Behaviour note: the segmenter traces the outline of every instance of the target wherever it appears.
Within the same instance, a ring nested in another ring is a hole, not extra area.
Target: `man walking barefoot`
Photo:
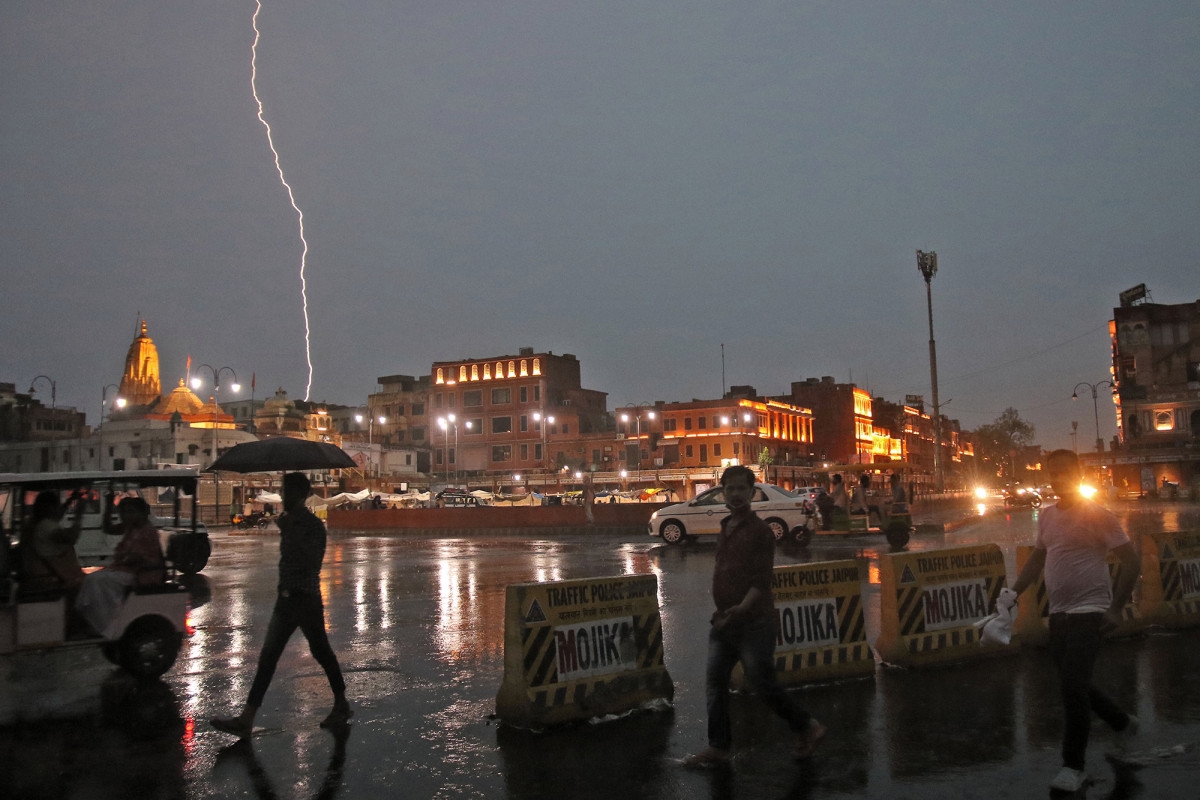
[[[799,707],[778,682],[774,661],[776,622],[771,585],[775,540],[770,527],[754,513],[750,504],[755,491],[753,472],[748,467],[737,465],[728,467],[720,477],[730,515],[723,520],[718,540],[712,587],[716,610],[711,620],[706,681],[709,747],[684,759],[685,766],[704,767],[728,763],[732,737],[730,716],[729,681],[734,666],[741,661],[747,680],[767,705],[787,722],[797,735],[796,758],[808,758],[827,729]]]
[[[260,656],[256,673],[246,704],[240,715],[229,718],[212,718],[211,723],[217,730],[243,737],[249,736],[280,657],[292,633],[299,627],[308,642],[310,650],[325,672],[334,695],[333,709],[321,723],[322,728],[343,727],[353,714],[345,697],[345,685],[338,661],[329,643],[325,626],[323,603],[320,592],[319,579],[326,543],[326,527],[304,504],[311,491],[310,481],[303,473],[289,473],[284,476],[282,494],[284,510],[277,520],[280,531],[280,553],[278,595]]]

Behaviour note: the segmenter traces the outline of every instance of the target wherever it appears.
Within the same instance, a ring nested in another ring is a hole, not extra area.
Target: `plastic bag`
[[[1016,603],[1016,593],[1010,589],[1006,588],[1001,590],[996,606],[996,611],[975,623],[975,626],[980,635],[980,645],[993,644],[1009,645],[1011,641],[1012,632],[1018,611]]]

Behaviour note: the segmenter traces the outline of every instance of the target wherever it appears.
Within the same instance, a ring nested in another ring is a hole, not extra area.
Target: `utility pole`
[[[935,487],[938,492],[944,492],[945,487],[944,478],[940,410],[937,375],[936,350],[933,328],[931,289],[931,281],[937,270],[937,252],[924,252],[916,250],[918,266],[926,284],[929,332],[929,347],[932,393],[934,445],[934,467]]]

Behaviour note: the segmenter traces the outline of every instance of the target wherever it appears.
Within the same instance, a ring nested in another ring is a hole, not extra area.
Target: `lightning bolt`
[[[274,158],[274,164],[281,182],[287,193],[291,205],[298,217],[299,235],[303,246],[299,271],[305,332],[305,350],[308,369],[308,377],[304,399],[308,401],[311,390],[313,371],[312,365],[306,277],[306,259],[309,248],[304,229],[304,214],[296,202],[292,188],[286,179],[280,161],[280,157],[273,140],[272,129],[265,117],[263,104],[257,90],[257,49],[261,36],[257,23],[258,16],[262,10],[261,0],[255,0],[256,8],[252,18],[254,37],[252,45],[251,74],[251,87],[253,96],[257,106],[257,118],[265,129],[268,143]]]

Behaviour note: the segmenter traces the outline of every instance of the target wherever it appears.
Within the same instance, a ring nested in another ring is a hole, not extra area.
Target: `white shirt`
[[[1036,546],[1046,550],[1044,573],[1050,613],[1106,612],[1112,603],[1112,583],[1107,562],[1107,553],[1129,541],[1115,515],[1094,503],[1082,499],[1069,509],[1065,510],[1056,505],[1042,509],[1039,518]]]

